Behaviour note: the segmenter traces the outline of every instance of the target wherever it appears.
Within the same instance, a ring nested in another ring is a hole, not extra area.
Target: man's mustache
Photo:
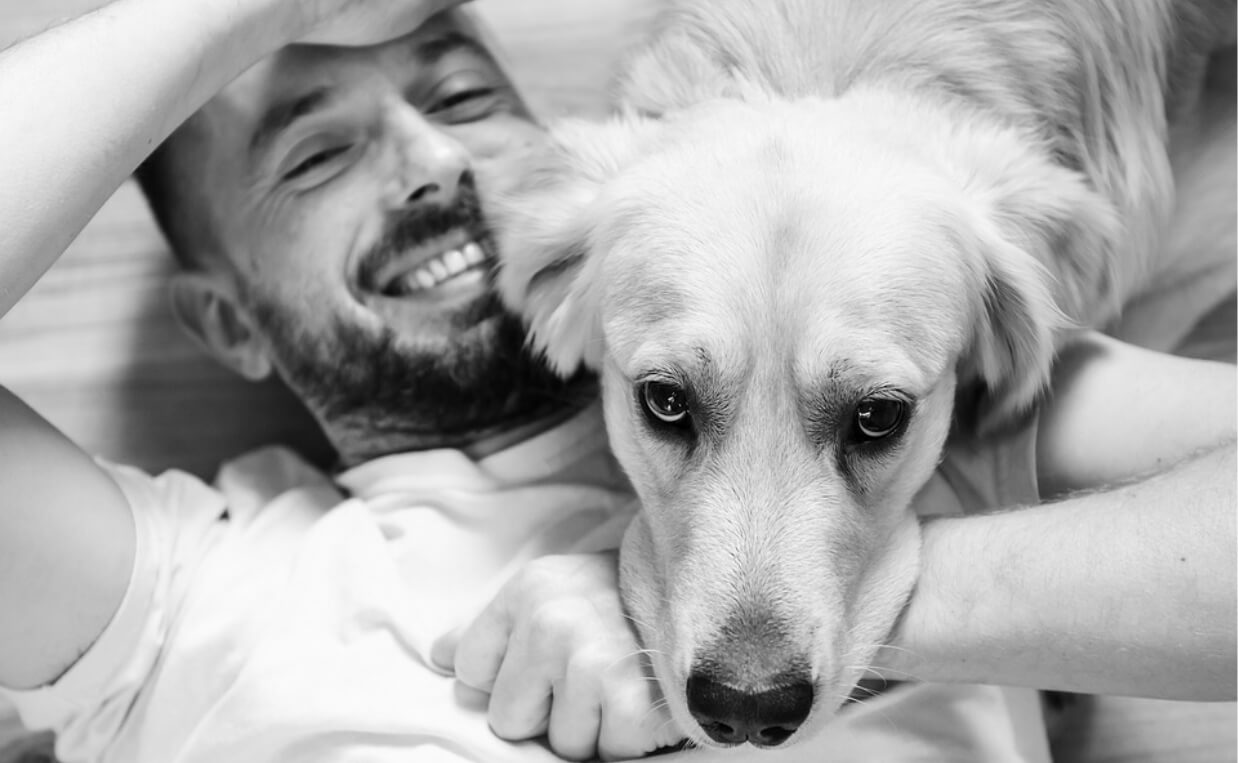
[[[472,173],[465,173],[459,181],[456,198],[447,205],[433,204],[420,204],[392,215],[384,234],[362,258],[359,275],[361,288],[372,291],[377,287],[376,276],[384,267],[406,251],[453,231],[466,230],[475,240],[487,237],[487,230]]]

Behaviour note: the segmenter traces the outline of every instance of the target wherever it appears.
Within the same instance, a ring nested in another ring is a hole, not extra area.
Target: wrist
[[[317,4],[295,0],[211,0],[212,5],[221,6],[223,26],[220,31],[236,42],[249,65],[298,40],[310,31],[313,25],[306,7]]]
[[[919,615],[911,613],[924,583],[924,556],[925,533],[929,530],[927,517],[917,517],[915,521],[919,523],[919,558],[915,582],[889,632],[871,659],[870,667],[874,676],[887,680],[919,680],[919,664],[923,662],[922,656],[908,640],[909,620]]]
[[[195,14],[194,25],[185,29],[197,29],[196,35],[203,45],[198,60],[226,62],[222,85],[262,59],[303,36],[310,24],[300,2],[288,0],[199,0],[191,7],[177,2],[172,8],[165,0],[127,0],[133,4],[145,6],[144,14],[154,22],[159,19],[164,29],[183,28],[185,12]],[[170,15],[165,25],[160,19],[160,14]]]

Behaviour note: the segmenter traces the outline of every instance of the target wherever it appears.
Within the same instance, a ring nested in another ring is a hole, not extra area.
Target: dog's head
[[[1048,249],[1090,245],[1086,225],[1107,226],[1103,205],[1074,175],[1040,163],[1016,141],[973,138],[924,123],[925,137],[915,137],[890,103],[857,100],[705,104],[660,122],[627,117],[604,126],[572,125],[557,132],[558,147],[530,177],[522,195],[500,202],[501,292],[528,319],[534,344],[565,374],[583,363],[599,371],[612,445],[642,498],[643,510],[626,537],[622,558],[624,595],[677,721],[701,742],[776,745],[825,721],[847,696],[905,603],[918,571],[918,523],[907,507],[938,462],[960,387],[982,389],[992,417],[1007,417],[1031,404],[1046,379],[1061,318],[1045,265]]]

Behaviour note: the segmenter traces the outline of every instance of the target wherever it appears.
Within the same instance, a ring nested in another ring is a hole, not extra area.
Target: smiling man
[[[502,309],[485,282],[495,258],[479,192],[500,193],[519,177],[518,164],[545,138],[467,16],[447,13],[405,39],[377,48],[289,48],[255,66],[210,101],[147,161],[139,174],[155,212],[187,271],[173,283],[175,305],[184,323],[217,357],[251,380],[277,372],[313,411],[348,465],[396,451],[464,445],[489,450],[521,438],[525,426],[562,411],[566,386],[525,353],[520,322]]]

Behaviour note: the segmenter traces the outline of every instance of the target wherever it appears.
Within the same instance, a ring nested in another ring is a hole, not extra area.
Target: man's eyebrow
[[[452,30],[436,37],[420,42],[414,47],[413,54],[421,65],[432,66],[436,64],[445,56],[457,50],[465,50],[491,61],[491,55],[489,50],[477,40],[461,32]]]
[[[305,93],[276,102],[264,113],[252,135],[249,146],[250,156],[256,156],[277,136],[299,119],[321,108],[331,99],[332,93],[328,87],[320,87]]]

